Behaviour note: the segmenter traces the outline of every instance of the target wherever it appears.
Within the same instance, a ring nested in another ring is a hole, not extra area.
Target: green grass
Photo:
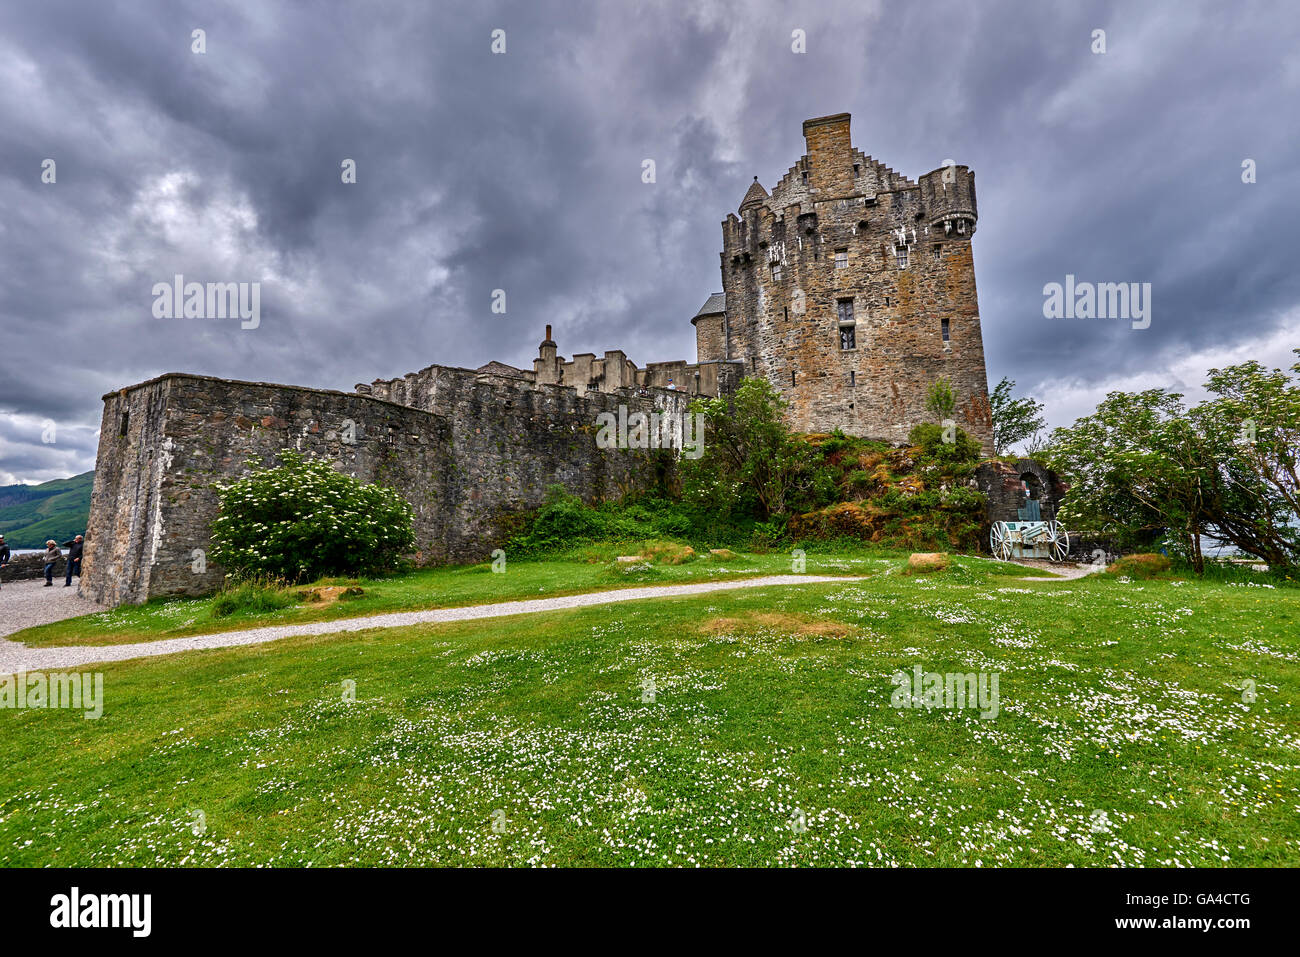
[[[1300,862],[1300,591],[1238,584],[1104,579],[1023,583],[992,562],[960,557],[948,572],[910,578],[895,574],[902,558],[865,556],[852,570],[877,572],[860,582],[757,589],[440,626],[371,631],[104,665],[105,710],[98,722],[64,710],[0,710],[0,759],[7,771],[0,793],[0,865],[756,865],[1297,866]],[[1001,710],[996,720],[981,720],[974,710],[893,709],[891,673],[923,670],[999,673]],[[520,563],[499,579],[554,580]],[[1258,699],[1243,702],[1244,680],[1254,681]],[[344,681],[355,682],[355,703],[343,700]],[[807,830],[790,827],[797,810]],[[469,584],[461,597],[484,597]]]
[[[618,567],[614,557],[638,553],[638,545],[597,545],[561,554],[546,560],[507,562],[505,573],[493,573],[489,564],[429,568],[386,578],[345,580],[358,583],[366,593],[358,598],[323,606],[306,603],[276,611],[250,608],[216,616],[213,606],[221,604],[221,595],[195,599],[156,600],[142,605],[130,605],[16,632],[9,638],[32,647],[129,643],[251,627],[262,624],[291,624],[431,608],[472,605],[643,585],[731,579],[792,572],[792,560],[789,551],[742,555],[722,561],[706,554],[687,564]],[[806,553],[807,573],[854,575],[869,567],[869,556],[907,555],[886,550],[860,548]],[[345,579],[325,579],[322,583],[343,583]]]

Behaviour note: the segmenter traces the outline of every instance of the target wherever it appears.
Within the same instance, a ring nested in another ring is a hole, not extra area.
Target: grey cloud
[[[1295,229],[1300,148],[1291,132],[1300,88],[1300,15],[1286,5],[952,3],[569,3],[235,5],[187,3],[114,5],[49,1],[0,10],[0,436],[0,475],[35,480],[92,467],[93,440],[56,455],[13,423],[49,418],[93,436],[102,392],[173,370],[340,388],[436,362],[474,366],[495,359],[527,366],[549,322],[564,354],[622,348],[638,363],[694,356],[691,314],[719,284],[720,224],[756,174],[769,189],[802,153],[802,119],[850,110],[857,146],[913,178],[951,157],[976,169],[981,216],[975,254],[990,379],[1008,375],[1029,388],[1164,370],[1170,358],[1269,335],[1300,299]],[[1042,286],[1070,274],[1095,281],[1151,281],[1156,308],[1150,330],[1042,318]],[[194,280],[263,281],[262,328],[152,319],[150,287],[179,272]],[[39,162],[58,158],[58,184],[39,183]],[[338,182],[343,157],[358,161],[358,184]],[[807,30],[808,54],[790,53],[790,29]],[[192,28],[207,30],[208,54],[189,53]],[[488,33],[505,28],[508,54],[492,56]],[[1108,53],[1089,53],[1091,30],[1107,29]],[[1258,184],[1239,182],[1244,157],[1259,162]],[[491,315],[490,294],[505,288],[509,313]],[[642,159],[656,160],[657,183],[641,183]]]

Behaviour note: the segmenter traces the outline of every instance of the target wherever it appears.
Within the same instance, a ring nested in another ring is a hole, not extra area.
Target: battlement
[[[733,391],[740,378],[739,367],[716,359],[691,364],[683,360],[650,363],[642,370],[620,350],[609,350],[601,358],[592,353],[577,354],[569,361],[560,356],[549,324],[532,370],[522,370],[494,361],[474,370],[436,365],[392,379],[379,379],[355,386],[355,392],[427,411],[437,411],[445,404],[448,391],[468,389],[477,383],[491,381],[505,388],[533,391],[565,389],[580,397],[595,394],[617,394],[630,391],[644,397],[668,402],[671,397],[660,393],[716,396]]]

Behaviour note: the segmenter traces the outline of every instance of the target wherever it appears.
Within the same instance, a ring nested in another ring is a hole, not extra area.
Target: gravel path
[[[1051,574],[1034,577],[1025,577],[1020,580],[1031,581],[1066,580],[1081,578],[1093,573],[1103,570],[1105,566],[1090,564],[1068,562],[1064,563],[1054,563],[1044,559],[1012,559],[1013,562],[1034,570],[1040,570]]]
[[[74,669],[88,664],[171,654],[187,651],[258,644],[295,636],[343,633],[379,628],[455,622],[582,607],[643,599],[696,595],[719,591],[770,586],[859,581],[862,577],[799,575],[779,575],[741,580],[621,589],[601,592],[462,607],[387,614],[294,625],[274,626],[129,644],[29,648],[21,644],[0,639],[0,674],[22,671]],[[5,586],[1,602],[9,599],[9,586]],[[100,607],[89,602],[92,612]]]
[[[0,637],[27,628],[105,610],[105,607],[79,595],[77,587],[65,588],[61,576],[50,589],[45,588],[43,579],[6,582],[0,588]]]

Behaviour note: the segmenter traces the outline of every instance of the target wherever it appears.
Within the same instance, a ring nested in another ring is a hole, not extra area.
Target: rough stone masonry
[[[912,426],[926,419],[925,394],[940,377],[949,380],[957,397],[957,421],[992,453],[992,430],[971,248],[976,219],[973,172],[948,164],[913,182],[851,147],[848,113],[805,121],[806,152],[769,194],[756,180],[723,225],[722,285],[696,314],[697,362],[654,362],[640,369],[620,350],[560,357],[549,326],[530,371],[493,361],[475,370],[434,365],[402,377],[358,385],[353,393],[171,373],[106,395],[81,585],[88,597],[111,604],[209,592],[220,585],[224,570],[206,560],[219,483],[245,475],[248,460],[270,465],[286,447],[329,458],[346,474],[395,488],[414,506],[421,563],[483,559],[507,537],[510,514],[539,505],[549,485],[558,484],[590,502],[650,486],[671,466],[671,452],[598,449],[596,417],[619,409],[681,415],[693,395],[728,396],[746,375],[764,376],[789,402],[792,427],[903,442]]]

